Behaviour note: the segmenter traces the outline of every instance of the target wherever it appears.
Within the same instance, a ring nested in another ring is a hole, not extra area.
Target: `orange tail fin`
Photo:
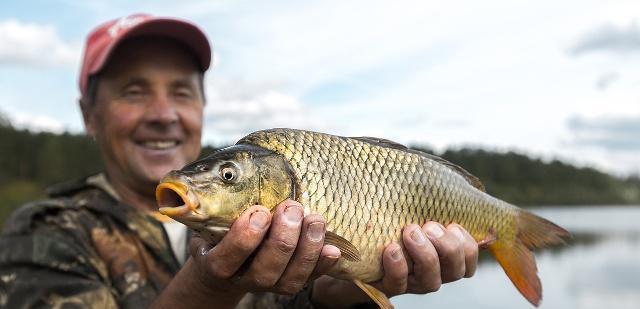
[[[566,230],[547,220],[524,210],[519,209],[516,219],[516,233],[515,238],[498,236],[498,240],[489,246],[489,249],[502,267],[512,282],[524,297],[533,305],[538,306],[542,297],[542,290],[540,280],[537,275],[537,269],[534,255],[532,249],[540,248],[557,244],[564,244],[564,239],[571,236]]]

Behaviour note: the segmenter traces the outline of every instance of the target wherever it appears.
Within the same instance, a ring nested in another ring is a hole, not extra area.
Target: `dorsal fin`
[[[467,171],[463,168],[438,156],[415,150],[410,150],[410,152],[418,154],[433,160],[446,166],[453,170],[465,178],[469,184],[478,189],[484,192],[487,192],[483,184],[479,178]]]
[[[478,177],[470,173],[463,168],[440,157],[422,151],[411,149],[399,143],[387,139],[372,137],[351,137],[354,139],[371,144],[382,147],[390,148],[408,152],[416,154],[427,158],[437,162],[446,166],[460,175],[465,178],[465,180],[474,187],[484,192],[487,192],[483,184]]]
[[[408,150],[408,147],[405,146],[401,144],[387,139],[373,137],[363,136],[361,137],[351,137],[351,138],[364,142],[384,147],[396,149],[401,150]]]

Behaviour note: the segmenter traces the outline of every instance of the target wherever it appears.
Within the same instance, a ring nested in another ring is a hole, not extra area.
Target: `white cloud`
[[[640,114],[638,115],[630,115],[615,117],[600,117],[592,119],[577,116],[571,118],[568,122],[569,127],[577,137],[575,142],[580,145],[590,146],[613,150],[619,150],[632,152],[636,152],[640,150]]]
[[[51,25],[46,25],[23,23],[14,19],[10,19],[0,21],[0,59],[0,64],[36,66],[68,66],[77,64],[80,56],[80,52],[78,47],[63,41],[59,36],[55,28]]]
[[[436,46],[451,33],[440,32],[441,25],[449,18],[454,19],[467,9],[453,10],[446,17],[441,14],[442,7],[428,2],[395,3],[391,6],[378,1],[343,1],[339,2],[314,2],[303,5],[286,2],[279,5],[264,4],[257,7],[236,7],[237,11],[244,18],[232,18],[226,22],[223,34],[227,41],[220,41],[224,48],[231,49],[234,58],[227,56],[233,66],[247,76],[258,80],[283,79],[296,87],[296,93],[300,93],[318,84],[331,80],[349,80],[351,75],[374,68],[412,55],[425,49]],[[427,19],[430,26],[424,26]]]
[[[62,133],[66,131],[66,127],[64,123],[47,115],[37,115],[14,111],[9,110],[2,113],[9,121],[13,127],[20,129],[26,129],[33,132],[45,132]]]
[[[636,21],[634,20],[626,26],[617,26],[613,24],[606,24],[593,30],[578,42],[573,49],[573,54],[580,55],[586,53],[600,51],[607,51],[617,53],[630,53],[634,52],[640,54],[640,29]]]
[[[207,98],[208,102],[205,108],[205,129],[204,136],[205,142],[212,142],[218,144],[232,143],[248,133],[258,130],[276,127],[301,128],[320,130],[324,128],[323,122],[319,121],[313,117],[298,99],[290,95],[285,94],[278,90],[275,83],[250,83],[238,80],[229,80],[218,78],[207,83]]]
[[[606,72],[608,73],[604,73],[598,77],[595,84],[596,88],[603,91],[610,87],[619,78],[619,74],[616,72]]]

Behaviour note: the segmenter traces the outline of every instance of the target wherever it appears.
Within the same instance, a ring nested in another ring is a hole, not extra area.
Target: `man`
[[[193,24],[179,20],[141,15],[134,15],[100,25],[88,37],[79,80],[81,96],[80,104],[87,132],[98,143],[105,166],[104,172],[73,183],[57,186],[50,190],[50,199],[25,205],[8,220],[0,242],[0,306],[14,307],[154,307],[161,308],[190,307],[310,307],[314,306],[342,307],[371,302],[350,283],[322,276],[340,257],[340,250],[324,243],[325,219],[313,213],[304,217],[301,205],[293,201],[284,201],[272,214],[263,206],[253,206],[241,215],[219,244],[208,244],[196,235],[191,240],[187,251],[188,229],[157,214],[154,193],[155,186],[163,175],[196,159],[200,151],[203,107],[205,103],[203,79],[211,59],[211,50],[205,34]],[[403,232],[404,253],[399,244],[391,244],[385,250],[383,260],[385,275],[375,286],[390,296],[406,293],[425,293],[437,290],[440,284],[473,275],[477,259],[477,245],[467,232],[455,225],[445,228],[433,221],[422,226],[408,225]]]

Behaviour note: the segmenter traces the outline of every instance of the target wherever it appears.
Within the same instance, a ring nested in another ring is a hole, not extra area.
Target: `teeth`
[[[174,141],[147,141],[143,143],[143,146],[148,148],[161,150],[171,148],[176,146],[177,145],[177,141],[173,140]]]

